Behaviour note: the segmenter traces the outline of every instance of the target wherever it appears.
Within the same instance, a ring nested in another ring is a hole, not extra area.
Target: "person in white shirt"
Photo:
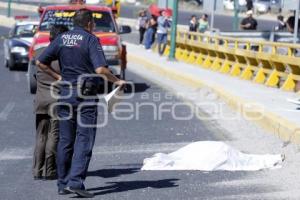
[[[143,44],[144,36],[144,35],[146,31],[148,18],[146,10],[141,10],[143,11],[140,11],[138,19],[137,26],[139,33],[139,44]]]
[[[171,21],[169,17],[167,16],[167,12],[163,10],[162,12],[161,10],[161,15],[157,20],[158,27],[157,28],[157,37],[158,49],[159,55],[162,55],[164,53],[167,43],[167,30],[171,25]]]

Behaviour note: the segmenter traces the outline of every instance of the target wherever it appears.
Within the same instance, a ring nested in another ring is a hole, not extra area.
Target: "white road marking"
[[[162,143],[154,144],[134,145],[130,145],[110,146],[99,146],[94,148],[93,154],[99,155],[106,154],[132,154],[151,153],[168,153],[172,151],[176,150],[190,143],[182,142],[180,143]]]
[[[93,151],[93,155],[101,155],[128,154],[133,154],[154,153],[169,153],[182,147],[188,144],[189,143],[158,143],[160,144],[155,144],[135,145],[131,145],[109,146],[99,146],[95,147]],[[9,149],[5,148],[4,150],[0,151],[0,161],[18,160],[31,159],[32,159],[33,149],[34,148],[11,148]]]
[[[1,112],[0,115],[0,121],[6,121],[8,117],[9,114],[11,113],[15,106],[15,103],[13,102],[9,102]]]
[[[6,148],[0,152],[0,161],[9,160],[16,160],[29,159],[33,157],[29,155],[33,154],[32,153],[32,148],[22,149],[24,148],[9,148],[11,149]]]

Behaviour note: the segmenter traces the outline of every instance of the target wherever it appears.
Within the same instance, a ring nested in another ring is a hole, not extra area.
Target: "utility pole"
[[[176,43],[177,27],[178,10],[178,0],[174,0],[173,5],[173,13],[172,18],[171,35],[171,47],[170,49],[169,60],[175,60]]]
[[[238,30],[238,21],[239,23],[238,15],[239,11],[238,0],[234,0],[234,15],[233,26],[233,30],[236,31]]]
[[[299,19],[299,14],[300,4],[300,0],[298,0],[297,3],[297,7],[296,7],[297,9],[295,11],[295,16],[294,14],[295,18],[294,30],[293,39],[293,43],[297,43],[298,37],[298,33],[299,21],[298,23]]]
[[[11,1],[13,0],[8,0],[7,14],[7,17],[10,17],[11,15]]]
[[[211,14],[211,20],[210,25],[211,31],[214,27],[215,16],[216,4],[216,0],[213,0],[213,2]]]

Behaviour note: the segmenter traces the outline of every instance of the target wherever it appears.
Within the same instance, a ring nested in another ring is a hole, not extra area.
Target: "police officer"
[[[91,157],[94,143],[96,130],[95,126],[97,121],[97,107],[95,99],[88,98],[81,98],[77,92],[78,80],[81,75],[94,73],[105,76],[107,80],[120,86],[124,86],[126,82],[114,76],[107,67],[107,63],[101,46],[97,37],[91,33],[95,25],[92,12],[86,9],[81,9],[75,12],[74,21],[74,29],[59,36],[56,40],[52,42],[38,59],[37,64],[41,69],[45,71],[58,80],[68,81],[72,87],[62,85],[60,89],[60,95],[65,97],[69,95],[71,97],[60,99],[58,114],[60,118],[59,125],[59,139],[57,156],[58,188],[58,193],[61,194],[75,193],[80,196],[90,198],[94,195],[85,190],[84,182]],[[55,59],[59,60],[61,68],[61,75],[54,71],[50,64]],[[97,84],[96,79],[92,79],[92,83]],[[79,106],[83,103],[90,103],[89,105]],[[68,120],[61,120],[65,118]]]

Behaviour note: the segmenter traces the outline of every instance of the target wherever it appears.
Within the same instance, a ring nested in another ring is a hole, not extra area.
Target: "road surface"
[[[275,200],[274,196],[269,198],[267,194],[280,190],[277,186],[255,183],[237,186],[229,183],[237,181],[245,182],[258,177],[264,177],[267,172],[226,172],[174,171],[140,171],[144,159],[158,152],[171,152],[193,141],[224,139],[226,133],[221,133],[214,123],[200,121],[195,116],[191,120],[181,121],[175,120],[170,113],[164,113],[160,120],[156,119],[152,107],[147,105],[140,108],[134,119],[123,121],[117,120],[108,115],[108,122],[106,126],[98,129],[94,152],[87,178],[86,185],[88,189],[96,194],[96,199],[126,199],[130,200],[171,199],[233,199],[237,196],[241,199],[255,199],[257,194],[266,195],[264,199]],[[32,156],[35,135],[34,126],[33,101],[34,96],[29,94],[26,79],[26,69],[10,71],[3,66],[3,49],[0,48],[0,84],[2,88],[0,92],[0,178],[0,192],[2,200],[18,200],[29,199],[33,200],[48,199],[69,199],[70,196],[58,197],[55,181],[34,181],[31,174]],[[162,102],[177,103],[182,101],[176,98],[170,99],[166,97],[167,91],[160,86],[133,73],[128,71],[127,78],[135,83],[136,89],[133,98],[125,101],[134,104],[151,104],[157,106]],[[186,107],[181,105],[176,112],[180,115],[185,115],[190,110]],[[0,28],[0,34],[5,34],[9,29]],[[101,123],[104,117],[100,109],[99,117]],[[2,39],[0,45],[4,45]]]

